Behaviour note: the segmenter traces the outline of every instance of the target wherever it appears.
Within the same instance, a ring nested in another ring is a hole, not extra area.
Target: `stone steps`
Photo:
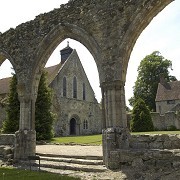
[[[103,165],[103,161],[102,160],[98,160],[84,159],[70,158],[66,157],[68,158],[60,157],[50,157],[42,156],[41,158],[41,162],[42,160],[47,161],[59,162],[70,163],[76,164],[91,165]]]
[[[48,157],[52,157],[65,158],[70,158],[81,159],[96,160],[101,160],[102,162],[103,157],[101,156],[85,156],[71,155],[72,156],[68,155],[63,155],[49,154],[45,153],[47,154],[43,153],[37,153],[35,154],[41,157],[45,157],[44,156]]]
[[[81,156],[69,156],[55,155],[49,154],[51,155],[45,154],[38,154],[40,157],[40,164],[41,170],[45,171],[54,172],[62,174],[72,174],[79,171],[84,172],[94,172],[92,173],[99,172],[104,172],[107,170],[105,166],[103,166],[102,156],[100,161],[100,157],[94,157],[96,156],[91,157]],[[32,161],[31,159],[31,169],[34,170],[38,170],[39,165],[39,161]],[[21,167],[24,167],[28,169],[30,168],[30,162],[28,161],[23,161],[25,162],[20,162],[24,165]]]

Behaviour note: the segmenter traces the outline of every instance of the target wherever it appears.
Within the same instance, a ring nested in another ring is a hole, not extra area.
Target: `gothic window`
[[[83,127],[84,129],[88,129],[88,121],[86,120],[84,120]]]
[[[77,78],[75,76],[73,79],[73,98],[77,98]]]
[[[86,94],[85,87],[85,83],[83,83],[83,100],[86,100]]]
[[[63,97],[66,97],[67,93],[67,86],[66,77],[64,77],[63,80]]]

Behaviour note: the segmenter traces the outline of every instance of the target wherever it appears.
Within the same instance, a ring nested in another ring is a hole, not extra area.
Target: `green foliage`
[[[52,138],[53,136],[53,131],[52,127],[54,119],[54,116],[52,112],[51,113],[52,97],[52,92],[50,88],[49,89],[46,83],[46,74],[47,73],[43,72],[39,83],[38,94],[35,106],[36,110],[35,115],[35,122],[36,136],[37,140],[47,140]]]
[[[152,131],[154,130],[153,123],[151,117],[150,112],[148,108],[143,100],[139,98],[140,99],[137,99],[132,111],[131,129],[132,132],[139,132]]]
[[[138,68],[138,76],[134,86],[133,89],[134,96],[133,97],[129,99],[130,105],[133,106],[136,101],[136,99],[141,98],[145,101],[145,103],[149,108],[151,111],[155,111],[156,109],[155,101],[158,84],[160,81],[160,74],[164,74],[163,75],[167,82],[174,81],[177,79],[173,76],[169,75],[169,68],[173,67],[172,66],[172,62],[171,61],[166,59],[162,56],[160,54],[158,51],[156,51],[151,54],[146,56],[141,62],[139,67]]]
[[[53,125],[54,116],[51,111],[52,98],[52,94],[51,89],[47,87],[46,82],[46,76],[45,72],[43,72],[39,83],[38,94],[35,107],[36,108],[35,117],[35,124],[36,134],[37,140],[47,140],[52,138],[53,136],[52,123]],[[10,85],[10,93],[8,97],[7,116],[7,120],[4,121],[2,132],[5,133],[14,133],[19,129],[20,109],[20,103],[18,99],[17,88],[16,90],[17,80],[15,74],[12,78]]]
[[[17,89],[16,84],[17,86],[17,79],[15,75],[16,74],[14,74],[11,80],[10,85],[10,92],[8,96],[7,103],[6,114],[7,112],[7,119],[3,122],[3,126],[2,131],[4,133],[15,133],[19,128],[20,109],[20,103],[18,99]]]

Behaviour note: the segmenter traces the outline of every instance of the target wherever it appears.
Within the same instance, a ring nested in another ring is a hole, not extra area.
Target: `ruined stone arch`
[[[41,72],[44,67],[50,56],[58,45],[64,40],[67,38],[70,38],[76,40],[86,46],[86,47],[90,52],[94,58],[95,61],[97,66],[98,72],[99,70],[100,62],[102,58],[101,57],[101,50],[98,44],[92,36],[90,35],[84,30],[76,25],[68,24],[63,23],[58,25],[46,35],[39,45],[35,54],[35,62],[33,68],[32,78],[32,82],[33,86],[37,88],[41,73]]]
[[[155,2],[158,4],[156,6],[152,6],[151,3],[152,3],[151,1],[147,2],[147,6],[149,7],[149,11],[145,8],[142,9],[141,12],[134,17],[133,21],[127,30],[127,31],[123,39],[123,42],[129,42],[126,44],[121,44],[126,46],[122,47],[124,48],[126,53],[124,55],[123,61],[124,71],[122,76],[125,81],[126,77],[126,76],[129,59],[132,51],[137,40],[143,31],[151,22],[153,18],[157,15],[168,5],[173,1],[171,0],[164,0],[163,3],[159,1]],[[144,2],[143,7],[145,4]],[[143,20],[142,18],[143,16]]]
[[[1,49],[0,50],[0,66],[1,66],[3,62],[7,59],[9,60],[13,67],[15,72],[16,72],[16,64],[14,63],[14,59],[10,56],[12,55],[10,55],[5,51]],[[17,76],[18,78],[18,73]]]
[[[76,40],[85,45],[95,59],[99,73],[102,92],[103,129],[103,153],[105,165],[110,168],[114,165],[119,166],[119,162],[114,164],[111,152],[117,149],[122,149],[129,148],[129,133],[127,127],[127,121],[125,107],[125,95],[124,86],[129,58],[132,50],[137,39],[141,33],[155,16],[173,0],[113,0],[109,1],[99,0],[93,1],[85,0],[81,1],[73,0],[65,5],[48,13],[37,16],[35,20],[23,24],[0,35],[0,49],[6,49],[11,56],[6,55],[10,60],[12,64],[17,71],[19,78],[19,88],[21,96],[21,106],[20,129],[16,134],[15,151],[15,159],[25,159],[30,155],[35,155],[35,149],[36,143],[34,127],[35,102],[38,85],[42,70],[53,51],[64,39],[71,38]],[[5,56],[0,54],[0,65],[4,60]]]

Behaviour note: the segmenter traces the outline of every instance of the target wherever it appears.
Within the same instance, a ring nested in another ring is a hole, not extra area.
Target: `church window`
[[[77,78],[75,76],[73,79],[73,98],[77,98]]]
[[[67,95],[67,86],[66,77],[64,77],[63,80],[63,97],[66,97]]]
[[[85,83],[83,83],[83,100],[86,100],[86,92],[85,89],[86,91],[85,87]]]
[[[86,120],[84,120],[83,127],[84,129],[88,129],[88,121]]]

